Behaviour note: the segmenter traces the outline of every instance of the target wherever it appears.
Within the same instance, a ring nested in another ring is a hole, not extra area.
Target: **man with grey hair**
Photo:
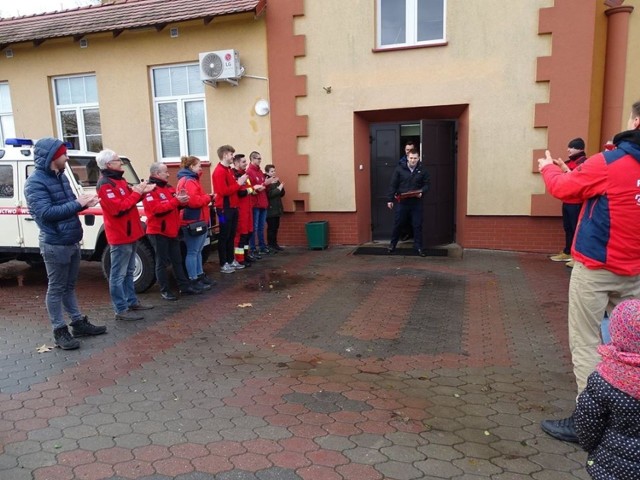
[[[178,236],[180,229],[180,209],[185,207],[189,200],[189,195],[184,191],[176,193],[175,189],[168,182],[170,176],[167,165],[163,163],[156,162],[151,165],[149,183],[155,185],[155,189],[145,194],[143,198],[143,203],[147,220],[147,226],[146,233],[155,251],[155,271],[157,280],[160,286],[161,296],[164,300],[175,301],[179,298],[170,290],[167,267],[170,263],[182,295],[190,295],[202,293],[196,281],[190,283],[184,271]]]
[[[123,163],[119,156],[112,150],[105,149],[96,156],[96,161],[101,171],[101,177],[97,185],[97,191],[103,212],[104,224],[107,240],[110,246],[110,255],[111,265],[109,277],[109,289],[115,313],[116,320],[133,321],[145,318],[137,312],[149,309],[153,307],[142,305],[136,297],[134,281],[136,242],[145,235],[138,211],[137,204],[145,193],[152,191],[156,186],[145,181],[131,187],[123,177],[124,173]]]

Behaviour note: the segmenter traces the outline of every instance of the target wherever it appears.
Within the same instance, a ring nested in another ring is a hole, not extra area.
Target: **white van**
[[[4,146],[0,146],[0,263],[12,260],[20,260],[32,265],[43,263],[39,248],[39,230],[33,218],[30,216],[23,190],[25,181],[34,170],[33,141],[29,139],[7,139]],[[84,232],[81,248],[83,260],[100,261],[106,279],[110,268],[110,259],[109,248],[104,230],[102,211],[99,204],[79,213]],[[65,171],[75,195],[95,192],[100,173],[96,160],[97,153],[74,150],[67,150],[69,159]],[[152,246],[145,236],[138,243],[134,279],[137,292],[147,291],[155,282],[155,264]],[[120,155],[124,165],[124,178],[132,185],[138,184],[140,180],[129,159]],[[210,229],[207,245],[212,246],[214,238],[214,230]],[[141,202],[138,207],[143,223],[146,221]],[[203,255],[207,256],[210,248],[205,248]]]

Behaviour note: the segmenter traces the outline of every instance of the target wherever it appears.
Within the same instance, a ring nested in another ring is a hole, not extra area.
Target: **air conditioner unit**
[[[236,50],[231,49],[225,50],[199,53],[200,77],[203,82],[216,86],[217,81],[226,81],[234,85],[238,85],[238,80],[243,74],[244,70],[240,63],[239,55]]]

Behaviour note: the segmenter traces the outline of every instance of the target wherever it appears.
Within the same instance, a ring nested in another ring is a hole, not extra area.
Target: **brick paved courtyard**
[[[82,339],[80,350],[37,353],[38,346],[53,344],[44,309],[46,272],[14,261],[0,267],[0,480],[125,479],[236,480],[429,479],[589,479],[583,468],[586,456],[579,447],[551,439],[540,431],[539,420],[570,413],[575,395],[566,339],[566,295],[570,271],[542,255],[467,250],[463,259],[352,255],[352,247],[317,251],[292,248],[233,275],[220,276],[212,262],[205,267],[219,282],[210,293],[170,303],[161,300],[156,286],[140,298],[156,306],[143,322],[115,323],[99,264],[83,263],[78,291],[81,305],[92,321],[109,326],[107,335]]]

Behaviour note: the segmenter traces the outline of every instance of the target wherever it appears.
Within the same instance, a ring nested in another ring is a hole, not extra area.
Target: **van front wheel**
[[[134,285],[137,293],[143,293],[155,284],[155,263],[154,254],[151,246],[146,243],[141,241],[137,245],[135,256]],[[108,281],[111,267],[110,247],[108,244],[103,252],[101,260],[103,274]]]

